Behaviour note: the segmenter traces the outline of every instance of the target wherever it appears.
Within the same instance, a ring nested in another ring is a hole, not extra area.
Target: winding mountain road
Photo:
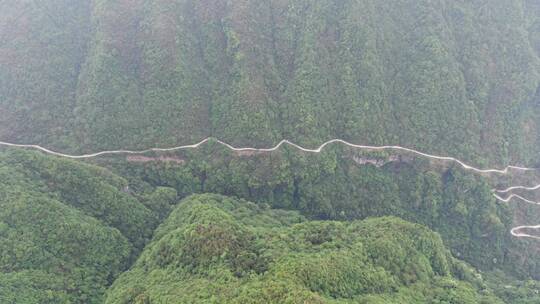
[[[72,155],[54,151],[38,145],[30,144],[18,144],[0,141],[0,146],[35,149],[51,155],[73,159],[84,159],[93,158],[106,155],[127,154],[143,154],[151,152],[164,152],[198,148],[208,142],[213,141],[233,151],[274,152],[284,145],[289,145],[301,151],[311,153],[320,153],[326,146],[336,143],[342,144],[353,148],[367,150],[395,150],[408,152],[414,154],[431,159],[454,162],[458,164],[464,169],[479,173],[489,174],[493,173],[500,174],[508,174],[511,170],[518,171],[535,171],[540,169],[508,165],[501,169],[492,168],[484,169],[477,168],[466,163],[454,157],[433,155],[409,148],[394,145],[384,146],[379,146],[359,145],[348,142],[342,139],[332,139],[325,142],[315,149],[306,148],[286,139],[282,140],[274,146],[269,148],[237,147],[220,140],[212,137],[208,137],[195,144],[166,148],[151,148],[144,150],[107,150],[88,154]],[[534,191],[540,189],[540,184],[533,186],[524,186],[520,185],[514,186],[504,189],[493,189],[493,195],[498,200],[507,203],[514,198],[519,199],[527,203],[540,205],[540,202],[536,202],[510,192],[514,190],[519,190]],[[518,226],[511,229],[511,234],[516,237],[521,238],[528,238],[540,240],[540,236],[531,235],[521,231],[526,230],[536,230],[540,229],[540,225],[534,226]],[[496,193],[511,193],[508,197],[504,198]]]

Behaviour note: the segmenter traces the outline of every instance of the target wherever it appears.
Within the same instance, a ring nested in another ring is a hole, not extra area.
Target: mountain
[[[539,207],[515,198],[506,203],[494,198],[494,189],[539,184],[539,172],[510,169],[507,174],[474,172],[455,162],[428,158],[398,149],[377,151],[355,148],[338,143],[329,144],[319,153],[307,153],[287,144],[272,152],[232,151],[217,142],[216,138],[237,147],[272,147],[285,138],[310,149],[336,137],[361,145],[398,145],[431,154],[454,157],[474,167],[503,169],[508,164],[540,168],[540,4],[535,0],[392,0],[271,0],[267,1],[183,0],[0,0],[0,142],[40,145],[59,152],[77,154],[116,149],[141,149],[191,144],[213,137],[196,149],[112,155],[76,160],[0,145],[0,303],[504,303],[521,304],[540,303],[540,244],[536,239],[512,237],[512,227],[538,224]],[[518,194],[540,202],[540,191],[517,190],[502,195]]]
[[[0,303],[97,303],[107,287],[118,274],[125,270],[151,235],[158,220],[146,207],[129,195],[121,191],[127,181],[101,168],[42,156],[35,153],[16,151],[8,151],[0,154]]]
[[[540,10],[535,0],[459,1],[385,1],[365,0],[283,1],[195,1],[191,0],[123,1],[25,0],[1,3],[0,50],[0,139],[27,143],[38,143],[66,151],[79,151],[188,144],[212,135],[238,145],[270,146],[284,137],[311,147],[336,136],[361,144],[397,144],[429,152],[450,155],[478,163],[505,164],[509,162],[536,165],[539,154],[538,116],[540,71],[538,34]]]
[[[131,269],[119,277],[108,292],[106,303],[152,303],[157,302],[194,303],[425,303],[429,302],[450,303],[502,303],[490,291],[482,290],[483,282],[474,278],[473,271],[450,256],[438,235],[423,227],[394,218],[376,218],[348,223],[327,221],[307,221],[297,213],[262,208],[254,204],[221,196],[204,194],[185,198],[156,231],[154,238]]]
[[[482,182],[455,172],[442,194],[437,193],[437,187],[428,189],[409,205],[395,200],[370,212],[368,206],[383,201],[349,202],[350,208],[358,208],[365,220],[319,220],[304,207],[295,206],[299,211],[275,209],[262,201],[257,203],[217,194],[194,194],[177,201],[186,195],[171,187],[157,186],[155,172],[172,181],[171,174],[184,178],[182,186],[190,184],[179,165],[161,164],[134,166],[123,161],[109,166],[116,172],[125,174],[126,179],[102,167],[10,148],[0,154],[0,301],[10,303],[149,303],[160,302],[183,303],[423,303],[535,303],[540,282],[530,279],[538,275],[538,255],[531,250],[537,243],[513,240],[508,235],[510,211],[493,204],[483,206],[481,195],[488,195]],[[454,195],[462,187],[472,187],[474,195]],[[441,201],[440,206],[422,211],[417,206]],[[427,223],[442,234],[434,232],[425,226],[400,219],[393,214],[414,222]],[[417,179],[432,179],[429,183],[437,183],[433,172]],[[396,194],[389,192],[380,195],[381,201]],[[192,191],[220,192],[205,188]],[[405,189],[391,189],[405,195]]]

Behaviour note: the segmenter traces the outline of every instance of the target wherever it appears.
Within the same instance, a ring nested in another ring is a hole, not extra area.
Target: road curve
[[[537,184],[539,185],[529,187],[523,186],[514,186],[501,190],[494,190],[498,193],[506,193],[516,189],[527,190],[533,191],[534,190],[540,189],[540,184]]]
[[[511,229],[511,234],[516,237],[520,237],[529,238],[540,240],[540,236],[528,235],[530,234],[520,232],[518,231],[525,229],[536,229],[536,230],[540,229],[540,225],[535,225],[537,226],[521,226],[515,227]]]

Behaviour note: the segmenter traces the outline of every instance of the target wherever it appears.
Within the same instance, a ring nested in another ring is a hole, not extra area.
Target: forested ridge
[[[154,239],[147,247],[131,270],[120,277],[108,292],[106,303],[158,302],[263,303],[421,303],[431,301],[479,303],[489,301],[493,303],[500,301],[487,289],[481,294],[476,291],[485,287],[480,280],[475,279],[472,270],[449,256],[438,236],[421,226],[411,224],[395,218],[379,218],[349,223],[308,221],[294,212],[275,211],[261,208],[254,204],[214,195],[202,195],[186,198],[156,231]]]
[[[146,208],[132,197],[121,191],[121,186],[126,184],[125,180],[102,169],[72,162],[46,158],[38,154],[14,152],[0,155],[0,303],[98,303],[105,289],[119,273],[126,269],[150,236],[157,223],[157,218]]]
[[[192,144],[210,136],[238,146],[271,147],[285,138],[311,149],[334,137],[364,145],[399,145],[438,155],[452,156],[483,169],[511,164],[540,167],[540,4],[535,0],[391,0],[275,0],[263,1],[241,0],[40,0],[0,1],[0,141],[36,144],[62,152],[77,154],[117,149],[141,149]],[[333,143],[315,155],[285,145],[275,152],[233,151],[211,140],[196,149],[131,155],[108,155],[79,162],[23,149],[0,147],[0,303],[502,303],[523,304],[540,303],[540,242],[512,237],[508,231],[514,226],[538,224],[540,208],[515,199],[506,204],[493,198],[492,189],[540,182],[538,171],[478,175],[452,162],[436,161],[401,151],[366,151]],[[540,191],[514,192],[540,202]]]
[[[350,166],[345,180],[339,170],[325,173],[327,180],[304,175],[315,169],[291,164],[280,164],[282,169],[292,165],[299,174],[294,178],[302,184],[288,186],[276,180],[264,180],[244,172],[254,160],[215,156],[219,151],[202,151],[188,163],[162,162],[133,164],[120,160],[104,164],[113,170],[32,152],[10,149],[0,154],[0,229],[1,254],[0,301],[11,303],[300,303],[537,303],[538,269],[537,244],[533,241],[512,239],[508,232],[511,225],[511,208],[495,202],[484,179],[462,172],[459,168],[447,169],[442,175],[421,164],[391,163],[379,168],[372,165]],[[257,203],[235,198],[210,194],[189,195],[207,192],[221,193],[254,199]],[[322,156],[308,162],[315,166]]]

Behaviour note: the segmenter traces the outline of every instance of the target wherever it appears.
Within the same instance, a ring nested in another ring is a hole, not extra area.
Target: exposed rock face
[[[186,160],[173,156],[166,156],[150,157],[138,155],[130,155],[125,158],[129,162],[137,162],[141,163],[154,162],[170,162],[178,164],[184,164]]]
[[[364,157],[357,155],[352,156],[352,158],[355,162],[356,163],[360,165],[371,164],[377,167],[381,167],[388,163],[395,162],[404,162],[409,163],[412,159],[412,158],[401,156],[403,155],[391,155],[386,158],[372,158]]]

